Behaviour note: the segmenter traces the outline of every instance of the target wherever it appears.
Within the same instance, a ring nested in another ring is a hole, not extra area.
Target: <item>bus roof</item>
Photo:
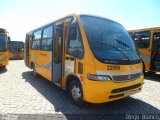
[[[129,30],[127,31],[131,32],[144,31],[154,31],[152,30],[156,31],[154,30],[160,30],[160,27],[151,27],[149,28],[145,28],[139,29]]]
[[[0,28],[0,33],[4,34],[8,33],[6,29],[2,28]]]
[[[77,17],[77,15],[75,14],[71,14],[69,15],[68,15],[59,19],[55,20],[51,22],[41,26],[35,29],[34,29],[27,33],[28,34],[29,34],[35,31],[44,27],[55,23],[64,19],[68,17]]]
[[[80,14],[81,15],[74,14],[70,14],[66,16],[56,20],[47,24],[43,25],[42,26],[32,30],[26,34],[29,34],[44,27],[55,23],[62,20],[66,19],[68,17],[74,17],[78,18],[80,16],[86,16],[95,17],[108,20],[114,22],[118,24],[121,24],[117,22],[110,19],[98,16],[94,15]]]

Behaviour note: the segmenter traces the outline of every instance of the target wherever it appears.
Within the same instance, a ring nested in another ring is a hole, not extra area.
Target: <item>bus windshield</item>
[[[140,59],[138,55],[136,50],[135,45],[132,39],[126,30],[119,24],[110,20],[105,19],[101,18],[83,15],[81,15],[80,18],[81,20],[88,39],[91,49],[96,58],[104,62],[111,63],[128,63],[128,62],[132,63],[136,63],[140,62]]]
[[[5,52],[7,50],[6,41],[6,35],[4,35],[0,34],[0,52]]]
[[[21,52],[24,50],[24,46],[23,42],[13,41],[11,41],[9,47],[9,51],[12,52],[16,52],[14,51]]]

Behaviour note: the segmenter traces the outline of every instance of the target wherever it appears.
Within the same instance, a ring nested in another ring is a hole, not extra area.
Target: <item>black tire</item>
[[[157,73],[153,71],[149,71],[148,74],[153,75]]]
[[[6,66],[2,66],[2,69],[6,69]]]
[[[78,106],[80,107],[84,105],[83,96],[83,92],[81,84],[78,80],[74,80],[70,82],[72,83],[69,84],[69,92],[68,90],[69,94],[69,95],[74,103]]]
[[[33,73],[34,77],[38,77],[38,73],[36,71],[35,65],[33,65]]]
[[[6,66],[1,66],[0,68],[3,70],[7,69],[6,68]]]

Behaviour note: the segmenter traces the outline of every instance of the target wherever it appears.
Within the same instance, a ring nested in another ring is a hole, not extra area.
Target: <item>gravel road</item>
[[[103,104],[87,104],[84,108],[80,108],[74,105],[69,98],[66,92],[51,83],[42,77],[34,78],[31,70],[25,66],[23,60],[12,60],[7,67],[7,69],[0,69],[0,119],[5,120],[5,119],[10,120],[14,119],[17,120],[22,120],[20,119],[28,120],[32,119],[33,120],[41,120],[45,119],[54,120],[63,120],[67,119],[69,120],[76,119],[80,120],[87,119],[107,119],[107,118],[116,120],[120,119],[124,119],[135,120],[136,116],[140,118],[150,117],[152,114],[155,119],[160,119],[160,74],[150,75],[145,75],[145,84],[143,88],[142,92],[127,98],[112,102]]]

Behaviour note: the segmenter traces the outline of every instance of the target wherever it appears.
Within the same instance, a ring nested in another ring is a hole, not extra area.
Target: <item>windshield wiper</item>
[[[140,58],[137,54],[133,48],[132,48],[127,44],[117,39],[113,39],[122,44],[131,50],[135,55],[136,56],[140,59]]]
[[[126,56],[124,52],[123,52],[115,46],[104,43],[96,40],[95,42],[99,43],[103,45],[106,45],[104,46],[109,48],[112,47],[116,49],[121,52],[126,59],[130,62],[130,59]]]

